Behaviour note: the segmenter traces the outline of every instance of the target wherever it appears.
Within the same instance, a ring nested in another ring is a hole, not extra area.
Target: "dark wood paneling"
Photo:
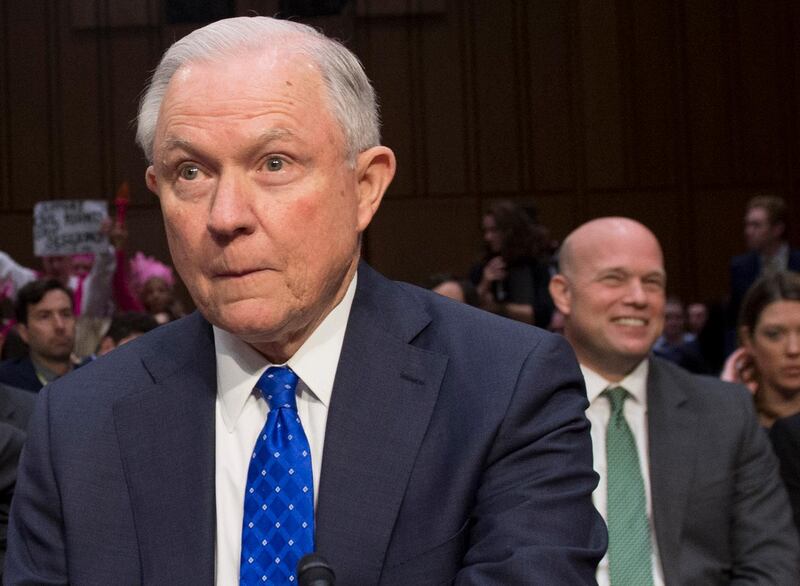
[[[381,98],[384,142],[398,153],[398,175],[365,241],[371,262],[393,277],[419,281],[436,271],[464,272],[480,249],[479,219],[488,202],[500,196],[537,204],[541,220],[558,240],[584,220],[598,215],[625,214],[651,225],[664,242],[672,290],[690,298],[724,296],[728,257],[742,250],[741,219],[745,202],[756,190],[771,189],[788,196],[794,236],[800,236],[800,206],[795,202],[800,181],[800,4],[792,0],[535,0],[438,0],[434,3],[397,1],[388,11],[357,10],[353,2],[341,14],[308,21],[346,42],[363,60]],[[162,256],[167,253],[156,200],[144,187],[142,156],[133,141],[136,104],[145,80],[167,46],[198,25],[164,25],[161,0],[126,3],[121,0],[0,0],[0,229],[0,248],[31,260],[30,209],[37,200],[58,197],[110,197],[123,179],[132,184],[131,247]],[[278,0],[236,0],[237,14],[275,14]]]

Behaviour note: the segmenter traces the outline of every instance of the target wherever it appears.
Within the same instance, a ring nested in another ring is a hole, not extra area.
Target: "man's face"
[[[678,340],[684,332],[685,326],[685,321],[684,310],[682,304],[674,302],[667,302],[665,308],[664,336],[670,341]]]
[[[320,75],[307,59],[278,50],[271,53],[244,53],[221,62],[188,64],[175,74],[162,104],[155,137],[153,166],[147,170],[148,186],[159,195],[172,259],[199,309],[210,322],[242,338],[273,360],[286,360],[341,298],[357,265],[361,235],[381,199],[369,200],[377,180],[366,171],[373,152],[381,152],[388,175],[381,196],[395,168],[390,150],[378,146],[359,154],[354,167],[346,161],[344,135],[330,112]]]
[[[780,240],[781,236],[781,227],[772,225],[770,222],[769,215],[766,209],[761,207],[750,208],[745,217],[745,237],[748,249],[761,252],[766,250],[769,246]]]
[[[556,276],[551,287],[558,309],[565,314],[567,335],[581,362],[610,380],[620,380],[648,355],[653,344],[663,330],[666,279],[660,247],[654,236],[637,224],[630,229],[619,231],[605,230],[602,224],[576,234],[569,274]]]
[[[156,313],[168,311],[173,300],[171,288],[165,280],[159,277],[152,277],[144,283],[140,296],[141,300],[147,311],[154,314]]]
[[[72,264],[71,257],[67,256],[47,256],[42,258],[43,272],[46,277],[51,278],[55,278],[63,284],[66,285],[72,272]]]
[[[29,346],[32,354],[48,360],[59,362],[68,361],[72,352],[75,339],[75,319],[70,298],[65,292],[59,289],[55,289],[47,292],[39,303],[28,305],[28,313],[27,324],[18,324],[18,330],[21,337]]]

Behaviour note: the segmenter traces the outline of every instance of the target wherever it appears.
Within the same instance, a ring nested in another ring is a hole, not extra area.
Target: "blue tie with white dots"
[[[298,377],[289,367],[271,367],[261,376],[256,386],[271,407],[266,422],[255,444],[248,472],[245,492],[240,570],[240,585],[289,585],[297,583],[296,566],[299,559],[314,550],[313,480],[310,449],[297,412],[295,393]]]

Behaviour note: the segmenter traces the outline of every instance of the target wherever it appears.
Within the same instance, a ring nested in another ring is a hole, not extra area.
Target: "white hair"
[[[309,57],[318,69],[323,80],[333,116],[341,126],[345,140],[347,160],[352,164],[357,154],[380,143],[380,124],[375,93],[358,58],[343,45],[308,26],[295,22],[264,17],[238,17],[218,21],[196,30],[173,44],[165,53],[146,88],[139,105],[136,140],[143,150],[148,162],[152,163],[155,132],[161,105],[172,77],[180,68],[190,62],[219,60],[236,55],[240,50],[288,47]]]

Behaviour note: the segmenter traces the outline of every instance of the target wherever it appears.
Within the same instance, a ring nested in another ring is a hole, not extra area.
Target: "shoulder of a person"
[[[724,381],[712,376],[692,373],[673,363],[657,357],[652,357],[650,366],[652,374],[658,377],[659,383],[668,386],[678,386],[685,391],[688,400],[698,403],[708,403],[721,409],[726,406],[740,408],[744,406],[749,408],[752,404],[752,395],[743,385]]]
[[[732,257],[730,263],[731,270],[742,270],[750,267],[758,263],[758,254],[754,251],[748,251],[748,252]]]
[[[137,391],[144,382],[152,380],[147,364],[155,363],[175,371],[179,370],[187,361],[193,358],[204,328],[211,329],[208,324],[197,312],[188,316],[158,327],[60,378],[49,384],[51,401],[113,401],[120,397]]]

